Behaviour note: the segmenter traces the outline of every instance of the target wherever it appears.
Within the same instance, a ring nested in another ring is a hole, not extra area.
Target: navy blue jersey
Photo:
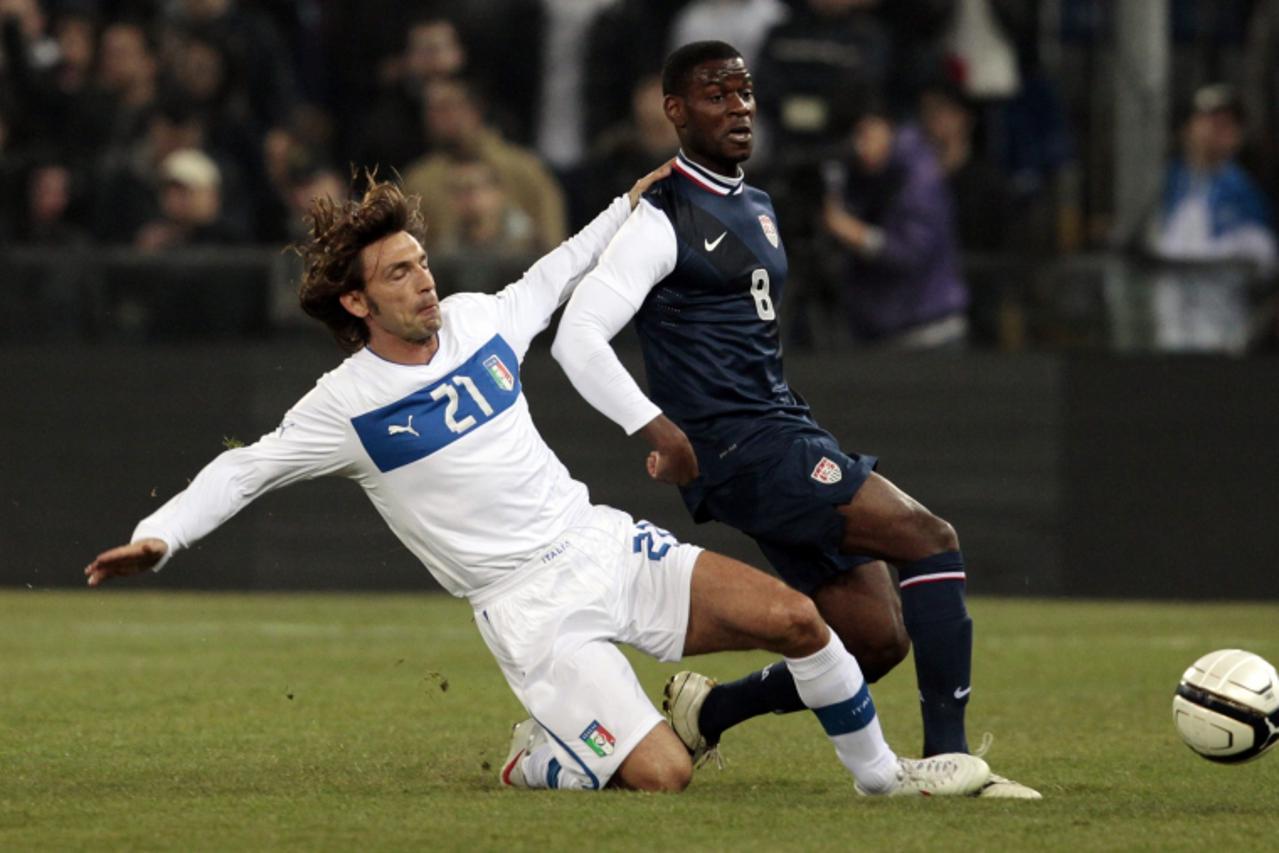
[[[688,435],[698,455],[701,476],[686,499],[695,510],[700,489],[720,483],[745,464],[770,454],[767,436],[780,430],[816,428],[806,404],[792,392],[784,379],[778,310],[789,265],[768,194],[741,182],[727,183],[680,158],[671,176],[652,187],[643,197],[669,218],[677,241],[677,260],[673,271],[652,288],[634,319],[641,341],[651,399]]]

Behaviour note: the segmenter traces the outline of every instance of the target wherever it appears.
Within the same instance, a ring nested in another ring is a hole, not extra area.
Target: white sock
[[[812,655],[802,658],[785,658],[802,700],[818,717],[831,740],[841,761],[868,793],[884,793],[897,785],[898,758],[886,742],[867,686],[859,666],[832,629],[828,645]]]
[[[545,743],[520,758],[525,779],[530,788],[549,788],[563,790],[574,790],[595,789],[598,785],[578,769],[562,765],[555,755],[553,744]]]

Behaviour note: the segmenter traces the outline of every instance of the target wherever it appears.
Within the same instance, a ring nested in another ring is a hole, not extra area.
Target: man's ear
[[[684,127],[686,123],[685,106],[684,99],[676,95],[669,94],[664,97],[664,112],[668,120],[678,129]]]
[[[339,301],[348,312],[354,316],[361,319],[367,317],[370,313],[365,294],[363,290],[352,290],[344,293],[339,296]]]

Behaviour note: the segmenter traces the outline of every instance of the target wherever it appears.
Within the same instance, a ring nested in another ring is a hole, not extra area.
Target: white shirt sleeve
[[[678,248],[674,230],[666,214],[643,200],[609,245],[597,265],[574,294],[561,322],[551,351],[580,395],[630,435],[662,413],[658,407],[648,398],[617,357],[609,342],[635,315],[654,286],[672,272],[677,262]]]
[[[604,249],[631,213],[629,199],[624,195],[614,200],[605,210],[579,232],[536,262],[519,281],[509,285],[496,295],[499,327],[521,361],[533,338],[547,327],[554,313],[596,263]]]
[[[315,391],[287,414],[278,430],[264,436],[254,444],[225,451],[203,468],[186,489],[173,497],[154,513],[141,521],[134,530],[132,541],[153,537],[163,540],[168,547],[164,557],[154,570],[159,571],[178,550],[189,547],[228,520],[259,496],[291,483],[341,471],[347,463],[341,452],[346,436],[345,421],[314,404]]]

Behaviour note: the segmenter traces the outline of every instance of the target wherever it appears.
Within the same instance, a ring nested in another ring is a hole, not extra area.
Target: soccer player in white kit
[[[574,480],[537,433],[521,389],[519,367],[530,343],[593,265],[649,185],[670,172],[666,166],[642,180],[577,234],[496,295],[458,294],[440,301],[419,237],[424,227],[415,203],[391,183],[372,183],[361,201],[313,203],[300,297],[305,310],[326,324],[350,356],[287,412],[278,428],[251,445],[228,450],[209,463],[182,492],[137,525],[130,543],[101,553],[84,569],[89,584],[159,568],[265,492],[301,480],[332,474],[357,480],[393,532],[450,593],[470,600],[480,632],[530,719],[516,725],[501,776],[503,784],[523,788],[683,790],[693,770],[687,749],[644,694],[630,665],[612,643],[625,642],[663,661],[719,650],[760,648],[784,655],[805,700],[818,715],[862,793],[968,794],[990,775],[984,761],[963,754],[900,760],[886,744],[859,666],[823,622],[810,599],[748,565],[675,541],[666,531],[617,510],[590,504],[586,486]],[[648,463],[657,477],[668,462],[655,453]]]

